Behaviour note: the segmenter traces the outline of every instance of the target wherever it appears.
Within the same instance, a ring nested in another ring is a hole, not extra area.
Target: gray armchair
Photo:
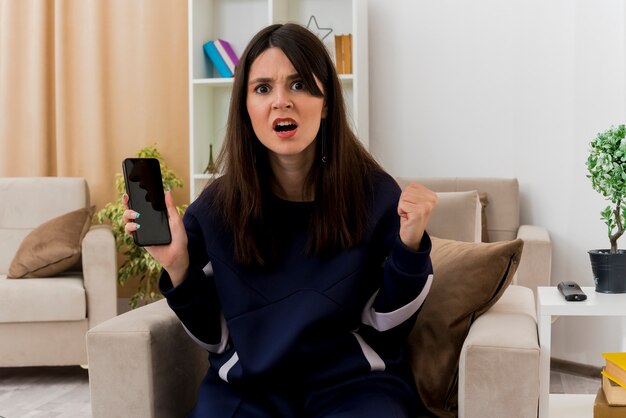
[[[519,226],[518,188],[516,179],[474,179],[463,187],[488,192],[490,205],[486,208],[492,239],[511,239],[529,232],[532,240],[526,241],[516,284],[509,286],[499,301],[473,323],[465,340],[459,362],[459,417],[536,417],[539,387],[539,354],[534,297],[530,287],[549,278],[550,244],[545,231]],[[164,301],[159,301],[108,321],[89,331],[88,341],[92,411],[94,418],[107,417],[183,417],[193,407],[196,391],[208,365],[208,354],[189,338],[177,318]],[[417,179],[436,190],[454,191],[464,183],[457,179],[441,179],[430,181]],[[452,212],[451,221],[465,219],[463,209],[443,208],[437,210]],[[469,205],[469,218],[473,219],[472,210],[480,210]],[[512,375],[516,376],[514,385],[509,381]],[[480,205],[476,194],[475,205]],[[523,264],[536,264],[527,267]]]

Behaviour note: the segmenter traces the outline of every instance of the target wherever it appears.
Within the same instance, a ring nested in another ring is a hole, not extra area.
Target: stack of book
[[[335,35],[335,51],[337,74],[352,74],[352,37],[351,33],[346,35]]]
[[[233,77],[236,65],[239,63],[239,59],[229,42],[219,39],[208,41],[202,46],[206,54],[210,59],[221,77]]]
[[[626,417],[626,352],[618,352],[616,353],[603,353],[602,355],[605,359],[605,366],[602,372],[602,386],[598,391],[594,405],[594,418],[603,418]]]

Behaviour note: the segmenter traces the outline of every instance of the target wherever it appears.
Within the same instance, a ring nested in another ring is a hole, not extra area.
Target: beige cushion
[[[82,277],[68,273],[60,277],[50,278],[34,278],[15,280],[7,279],[5,275],[0,275],[0,323],[21,322],[40,322],[81,320],[86,318],[86,298]]]
[[[482,234],[481,209],[478,193],[475,191],[466,191],[462,192],[437,192],[438,202],[429,220],[427,228],[428,233],[433,236],[460,241],[473,242],[480,242]]]
[[[449,192],[475,190],[486,193],[490,202],[485,210],[488,221],[488,230],[490,242],[516,239],[520,223],[519,208],[520,204],[518,179],[512,178],[475,178],[455,177],[441,178],[418,177],[414,178],[400,178],[396,179],[401,186],[411,181],[418,182],[436,192]]]
[[[71,177],[0,177],[0,274],[7,274],[11,262],[22,240],[35,228],[45,222],[68,212],[89,206],[89,192],[85,178]]]
[[[48,221],[38,227],[25,237],[13,259],[9,268],[8,278],[41,277],[50,277],[62,272],[76,265],[80,258],[82,241],[91,223],[91,216],[95,207],[90,207],[73,211]]]
[[[473,321],[492,306],[500,297],[509,284],[516,270],[524,243],[520,240],[491,243],[471,243],[440,239],[433,237],[433,245],[431,255],[434,272],[434,279],[430,292],[423,305],[419,314],[413,331],[409,338],[409,350],[418,392],[426,406],[435,414],[442,417],[453,416],[457,408],[458,398],[457,379],[459,359],[464,340]]]

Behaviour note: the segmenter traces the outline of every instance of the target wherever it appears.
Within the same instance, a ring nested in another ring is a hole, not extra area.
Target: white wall
[[[591,189],[585,165],[589,140],[609,126],[626,122],[626,6],[624,0],[487,0],[462,1],[442,0],[369,0],[370,149],[391,174],[401,176],[494,176],[519,178],[522,198],[522,222],[547,226],[553,242],[553,285],[568,278],[588,287],[593,285],[587,250],[608,247],[605,228],[598,213],[607,204]],[[602,365],[601,351],[626,350],[625,327],[623,320],[560,318],[553,327],[553,356],[587,364]]]

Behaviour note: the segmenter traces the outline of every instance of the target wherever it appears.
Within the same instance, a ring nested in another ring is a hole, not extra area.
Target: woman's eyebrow
[[[274,79],[270,77],[256,77],[258,78],[251,79],[248,84],[267,83],[274,81]],[[299,73],[294,73],[287,76],[287,81],[292,81],[296,79],[299,79],[300,77]]]
[[[272,79],[271,78],[263,77],[257,77],[259,78],[251,79],[250,78],[249,84],[266,83],[268,83],[272,81]]]

